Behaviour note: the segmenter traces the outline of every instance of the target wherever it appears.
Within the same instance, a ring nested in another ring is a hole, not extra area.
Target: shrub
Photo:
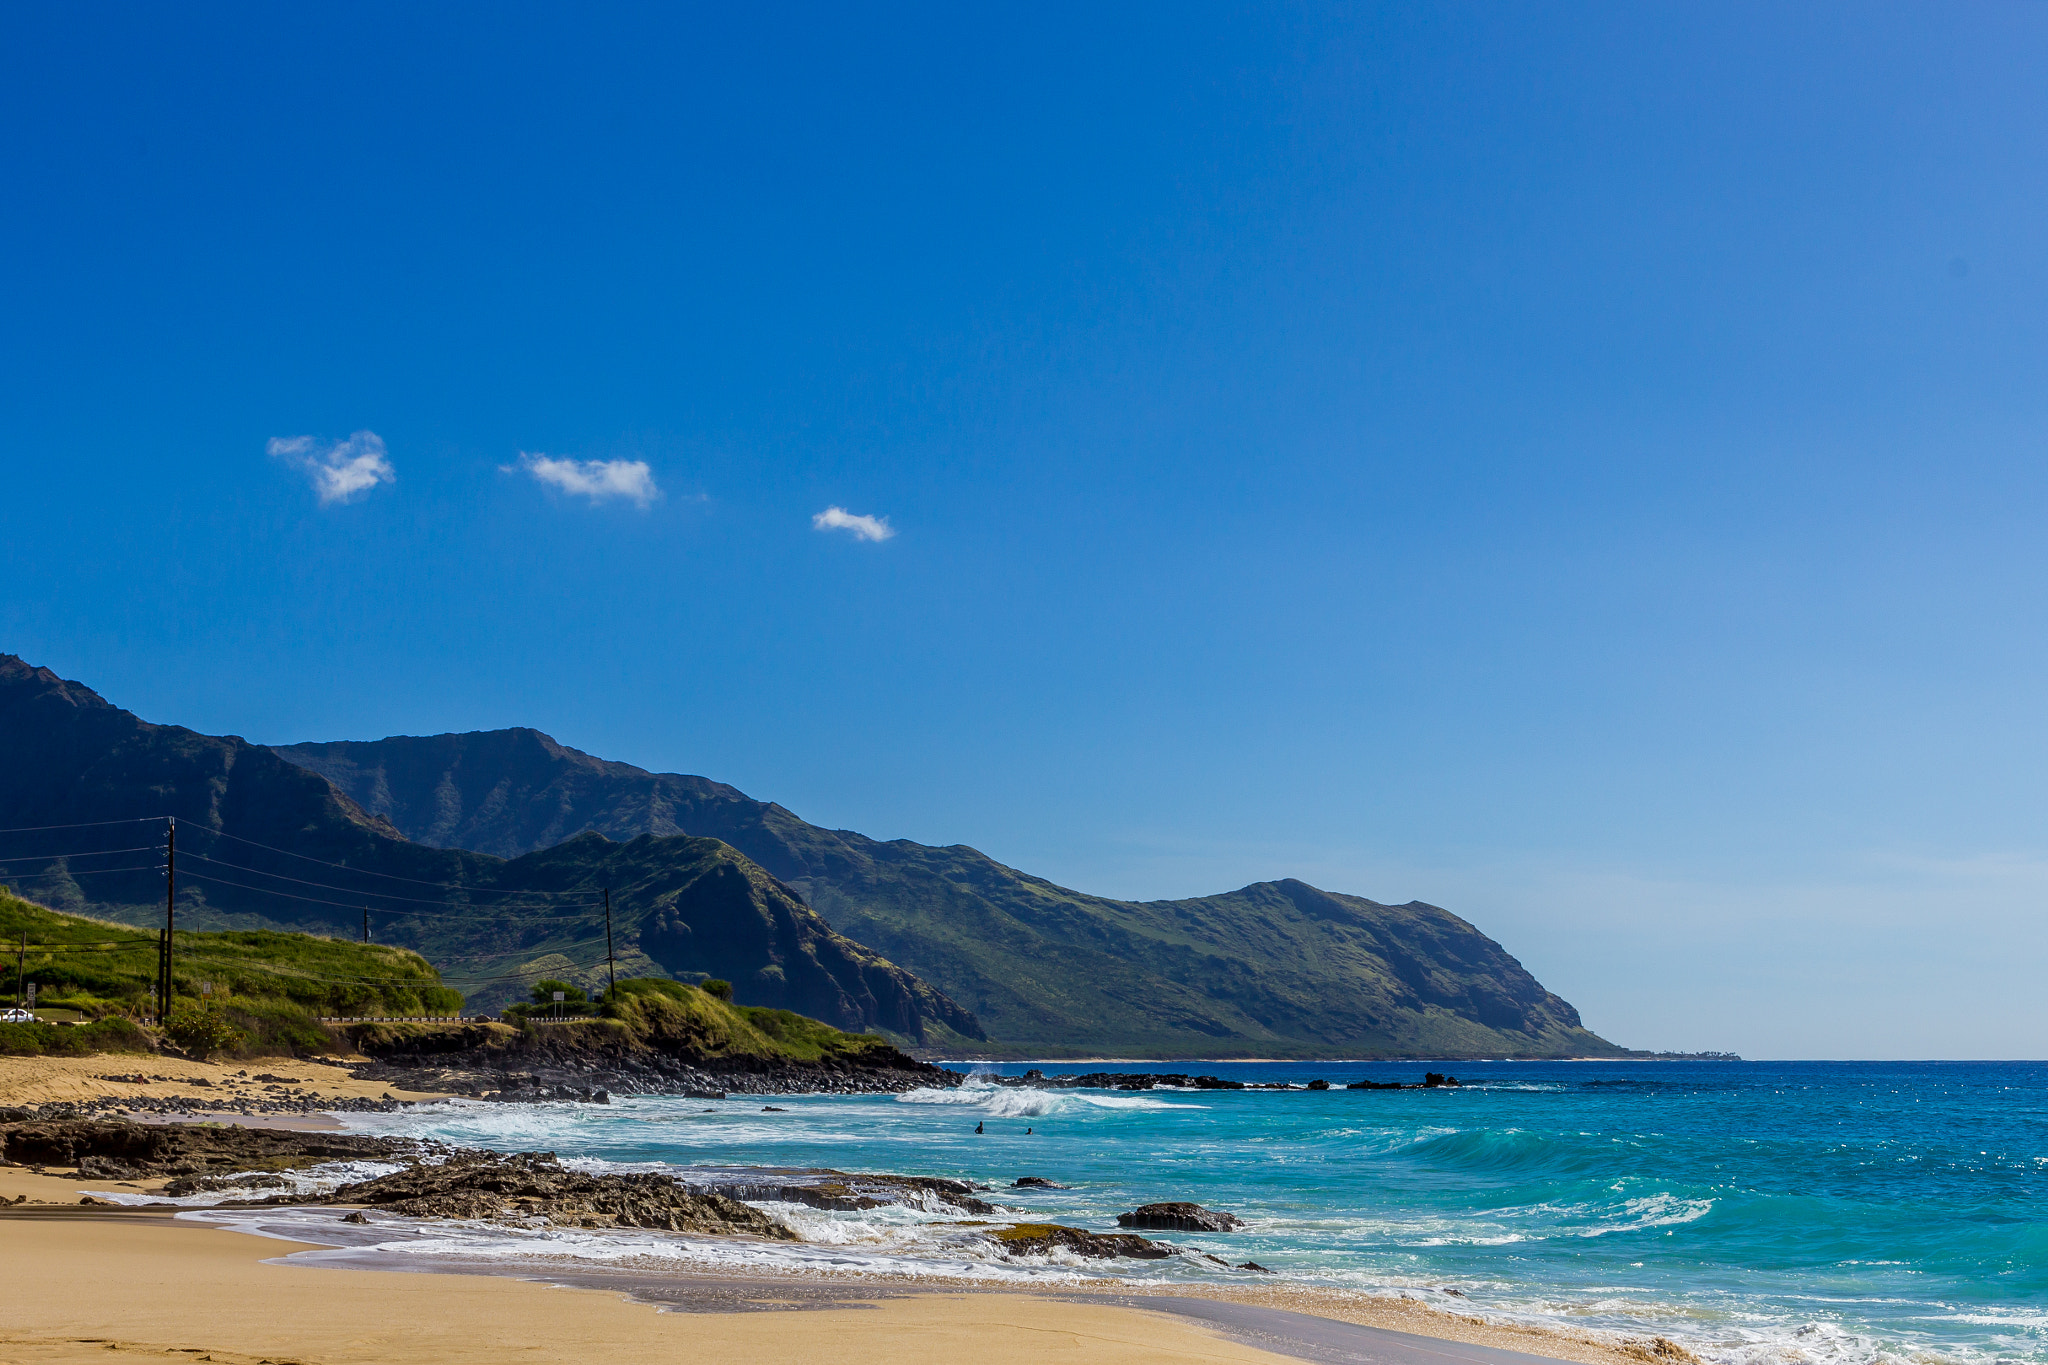
[[[588,1004],[588,995],[583,989],[565,981],[549,979],[536,982],[531,989],[531,997],[534,1004],[546,1007],[554,1005],[553,993],[559,991],[563,993],[565,1005]]]
[[[169,1012],[165,1024],[165,1032],[179,1047],[203,1060],[217,1053],[237,1048],[244,1040],[244,1035],[229,1022],[218,1007],[179,1003]]]
[[[141,1028],[125,1017],[112,1017],[83,1026],[67,1027],[46,1023],[0,1024],[0,1055],[81,1055],[122,1052],[153,1053],[155,1048]]]
[[[729,980],[710,978],[699,983],[700,989],[720,1000],[730,1002],[733,997],[733,987]]]

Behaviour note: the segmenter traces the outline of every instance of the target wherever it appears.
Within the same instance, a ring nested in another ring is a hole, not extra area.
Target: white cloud
[[[643,461],[613,460],[609,461],[562,459],[522,452],[518,466],[503,466],[504,471],[524,470],[537,481],[566,493],[587,497],[594,503],[615,499],[629,500],[643,509],[662,494],[652,477],[650,467]]]
[[[897,534],[886,518],[852,514],[836,504],[813,516],[813,527],[820,530],[841,529],[849,531],[858,539],[879,543]]]
[[[358,431],[345,440],[324,445],[311,436],[269,439],[266,449],[270,456],[287,462],[308,475],[322,505],[347,503],[381,483],[395,482],[395,471],[386,453],[385,443],[373,431]]]

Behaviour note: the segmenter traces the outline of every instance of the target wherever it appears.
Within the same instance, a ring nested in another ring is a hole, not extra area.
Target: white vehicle
[[[0,1022],[35,1022],[35,1015],[29,1010],[17,1008],[0,1009]]]

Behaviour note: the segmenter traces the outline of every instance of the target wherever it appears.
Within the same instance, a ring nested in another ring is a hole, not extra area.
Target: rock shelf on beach
[[[335,1160],[388,1159],[405,1145],[390,1139],[356,1135],[223,1126],[136,1123],[110,1120],[12,1122],[0,1124],[0,1159],[21,1166],[75,1167],[86,1179],[135,1180],[298,1169]]]
[[[397,1138],[228,1126],[33,1119],[0,1123],[0,1161],[23,1166],[76,1168],[84,1178],[137,1181],[172,1178],[162,1193],[172,1198],[210,1192],[243,1196],[246,1203],[364,1203],[419,1217],[546,1217],[589,1226],[628,1226],[781,1235],[739,1213],[744,1201],[793,1203],[826,1210],[863,1210],[895,1205],[936,1213],[1000,1214],[1011,1211],[976,1197],[985,1187],[950,1178],[767,1167],[690,1168],[685,1172],[596,1177],[564,1168],[552,1153],[500,1153]],[[274,1173],[353,1159],[399,1163],[408,1169],[319,1195],[296,1191]]]
[[[652,1173],[594,1175],[566,1168],[550,1153],[499,1154],[464,1151],[437,1165],[422,1165],[337,1188],[324,1202],[365,1205],[411,1217],[535,1221],[594,1228],[624,1227],[725,1235],[750,1235],[788,1241],[801,1240],[786,1224],[734,1199],[717,1194],[692,1192],[667,1175]]]

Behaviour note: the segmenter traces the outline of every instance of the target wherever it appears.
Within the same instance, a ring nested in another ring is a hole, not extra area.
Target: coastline
[[[555,1322],[561,1294],[580,1295],[577,1319],[630,1360],[665,1358],[677,1345],[671,1326],[649,1324],[647,1308],[689,1316],[691,1343],[703,1341],[706,1320],[720,1320],[716,1340],[771,1359],[958,1361],[962,1352],[1000,1362],[1040,1356],[1056,1338],[1067,1358],[1085,1361],[1355,1359],[1360,1348],[1387,1362],[1525,1365],[1534,1358],[1604,1365],[1683,1360],[1649,1342],[1623,1343],[1449,1313],[1418,1301],[1288,1283],[1233,1286],[1134,1284],[1106,1278],[1039,1287],[969,1283],[926,1277],[820,1271],[740,1275],[579,1265],[543,1257],[488,1263],[424,1264],[334,1242],[295,1239],[178,1216],[189,1209],[101,1204],[99,1196],[145,1192],[161,1183],[82,1179],[73,1172],[0,1166],[0,1199],[19,1201],[0,1213],[0,1272],[15,1286],[34,1286],[38,1311],[0,1331],[0,1358],[24,1362],[199,1349],[224,1362],[288,1354],[293,1360],[414,1362],[502,1358],[539,1319]],[[468,1324],[464,1341],[365,1336],[358,1318],[367,1294],[381,1306],[403,1300],[420,1321]],[[93,1293],[113,1264],[137,1262],[129,1278],[164,1290],[145,1305]],[[272,1298],[290,1298],[291,1326],[245,1319],[235,1307],[245,1296]],[[973,1334],[998,1323],[1027,1345],[993,1350]],[[270,1270],[347,1272],[292,1281],[273,1279]]]
[[[95,1281],[95,1258],[152,1258],[156,1282],[178,1281],[197,1246],[239,1245],[233,1256],[209,1251],[195,1263],[212,1267],[162,1311],[161,1329],[219,1358],[358,1359],[315,1328],[281,1341],[208,1299],[215,1294],[274,1292],[266,1271],[347,1270],[291,1283],[314,1323],[325,1312],[346,1320],[361,1277],[402,1280],[424,1315],[443,1322],[477,1299],[457,1282],[483,1280],[521,1305],[489,1309],[491,1324],[520,1321],[569,1292],[614,1305],[707,1317],[733,1317],[734,1348],[775,1357],[782,1349],[859,1360],[868,1345],[839,1350],[848,1341],[894,1343],[874,1359],[954,1361],[959,1352],[937,1346],[994,1313],[1025,1338],[1065,1332],[1076,1359],[1144,1360],[1157,1342],[1173,1343],[1159,1359],[1358,1359],[1358,1352],[1419,1365],[1445,1357],[1501,1365],[1549,1359],[1584,1365],[1680,1365],[1697,1359],[1657,1338],[1596,1335],[1457,1313],[1415,1298],[1282,1281],[1250,1284],[1142,1283],[1106,1277],[1045,1284],[992,1284],[944,1276],[813,1268],[737,1272],[592,1264],[541,1255],[486,1261],[377,1253],[338,1228],[331,1242],[303,1217],[268,1231],[180,1215],[198,1210],[128,1203],[163,1186],[163,1180],[82,1180],[73,1170],[0,1166],[0,1240],[6,1272],[18,1281],[67,1264],[86,1286]],[[365,1058],[265,1059],[242,1064],[104,1054],[85,1057],[0,1057],[0,1106],[37,1106],[43,1115],[331,1132],[345,1127],[335,1111],[400,1110],[453,1092],[395,1089],[384,1079],[358,1078]],[[64,1329],[105,1318],[102,1302],[57,1293],[29,1335],[0,1330],[0,1360],[65,1359]],[[626,1327],[616,1306],[586,1311],[652,1352],[674,1350],[669,1328]],[[416,1357],[385,1341],[374,1359],[465,1359],[445,1342]],[[824,1339],[776,1321],[846,1314]],[[137,1329],[115,1332],[155,1351],[183,1348]],[[958,1349],[988,1359],[986,1343],[962,1340]],[[206,1232],[237,1232],[237,1238],[204,1239]],[[927,1345],[906,1346],[905,1331]],[[519,1347],[499,1337],[498,1352]]]

